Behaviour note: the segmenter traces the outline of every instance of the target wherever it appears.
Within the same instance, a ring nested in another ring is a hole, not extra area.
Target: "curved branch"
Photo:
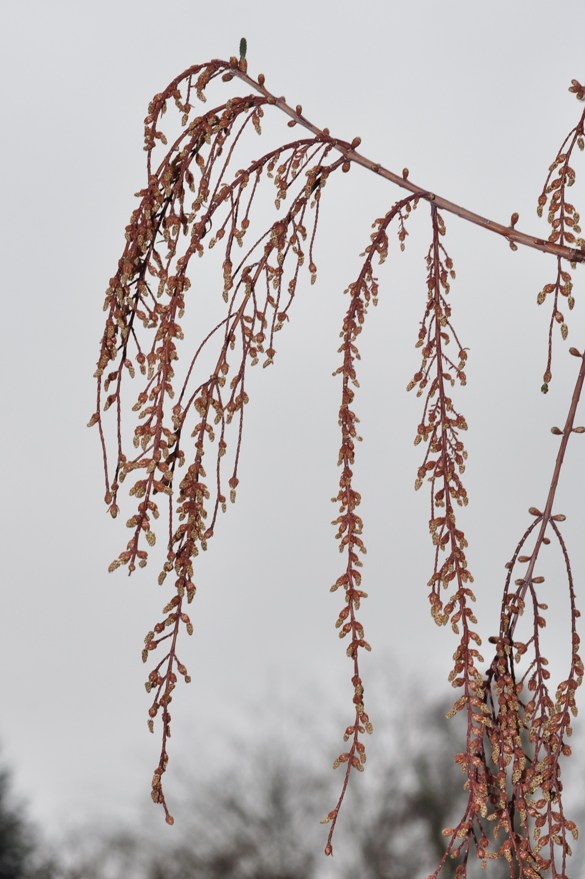
[[[398,186],[433,202],[438,209],[447,211],[465,220],[502,236],[509,242],[525,246],[566,259],[571,262],[580,263],[585,262],[585,250],[559,245],[520,231],[512,226],[507,226],[476,213],[429,190],[414,183],[406,176],[399,175],[393,172],[356,151],[355,146],[359,145],[359,139],[355,139],[352,144],[330,136],[328,129],[321,130],[304,116],[300,107],[295,109],[287,103],[285,97],[275,97],[265,86],[262,73],[256,81],[238,66],[235,58],[230,63],[223,61],[213,62],[224,65],[236,76],[266,97],[269,104],[274,104],[295,122],[322,138],[324,134],[333,147],[341,153],[346,160],[356,163]]]

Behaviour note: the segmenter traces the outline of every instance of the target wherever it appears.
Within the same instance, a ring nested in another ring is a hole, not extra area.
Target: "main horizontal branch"
[[[289,105],[284,97],[276,97],[264,86],[264,78],[260,73],[258,81],[249,76],[238,64],[237,59],[231,58],[230,63],[218,61],[217,63],[224,65],[235,75],[266,97],[268,102],[276,106],[298,124],[303,126],[317,136],[325,139],[349,161],[354,162],[397,185],[435,204],[437,208],[444,210],[504,237],[508,242],[533,248],[565,259],[575,263],[585,262],[585,250],[563,246],[522,232],[510,225],[507,226],[482,216],[429,190],[414,183],[406,176],[396,174],[353,149],[349,143],[331,136],[328,129],[320,129],[306,118],[302,113],[301,108],[296,109]]]

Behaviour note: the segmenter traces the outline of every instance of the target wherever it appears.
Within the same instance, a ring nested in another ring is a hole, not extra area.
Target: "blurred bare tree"
[[[26,876],[27,867],[34,848],[32,834],[21,807],[15,803],[8,771],[2,767],[0,771],[0,879],[19,879]]]
[[[0,769],[0,879],[54,879],[56,867],[51,859],[46,856],[42,842],[26,812],[24,805],[18,802],[13,790],[10,771],[3,765]]]
[[[202,879],[311,879],[317,875],[321,859],[319,820],[324,803],[324,789],[316,773],[312,773],[298,761],[288,760],[284,751],[269,747],[250,755],[243,774],[240,769],[230,769],[203,798],[210,807],[206,810],[192,806],[191,819],[183,834],[181,843],[157,856],[148,873],[148,879],[185,879],[196,876]]]
[[[74,831],[70,830],[50,855],[13,794],[7,769],[0,769],[0,879],[324,879],[426,879],[446,849],[443,829],[456,815],[465,799],[464,776],[453,760],[453,745],[460,733],[461,717],[445,723],[445,705],[426,706],[419,710],[407,707],[400,715],[400,760],[386,746],[376,758],[376,771],[368,773],[352,791],[353,818],[344,832],[345,841],[334,862],[323,862],[320,852],[322,810],[330,792],[319,769],[308,764],[300,735],[297,757],[290,757],[290,749],[272,738],[247,751],[235,743],[233,759],[224,772],[193,792],[196,786],[186,777],[181,811],[186,820],[175,826],[171,837],[149,819],[109,830],[94,819]],[[500,860],[488,862],[486,870],[470,864],[469,879],[504,879],[511,876],[510,867]],[[577,847],[571,875],[576,879],[585,877],[585,853]],[[443,875],[453,878],[458,862],[447,860]],[[584,804],[577,801],[570,805],[582,822],[585,817]],[[379,766],[383,754],[387,761]]]
[[[98,837],[94,831],[77,836],[75,846],[67,851],[67,864],[53,879],[318,879],[329,874],[342,879],[425,879],[446,850],[442,830],[465,801],[464,776],[452,760],[457,721],[445,722],[445,706],[436,706],[404,718],[401,740],[407,743],[408,756],[402,748],[400,761],[391,759],[352,791],[354,816],[343,851],[334,863],[323,864],[320,852],[320,820],[328,792],[318,768],[313,771],[301,757],[290,758],[290,749],[269,742],[238,756],[238,762],[194,795],[187,779],[181,811],[188,818],[175,827],[171,838],[150,825]],[[509,868],[500,862],[488,864],[487,876],[492,879],[509,876]],[[444,868],[446,877],[455,875],[456,862],[448,861]]]
[[[409,879],[430,874],[445,852],[445,838],[441,831],[455,815],[464,800],[463,778],[453,761],[453,748],[456,737],[452,724],[445,723],[445,708],[437,706],[426,710],[416,723],[405,719],[405,725],[414,727],[403,735],[409,752],[399,760],[388,761],[377,774],[372,772],[364,785],[354,787],[355,816],[351,831],[354,860],[342,874],[345,879]],[[446,863],[444,876],[454,876],[455,864]]]

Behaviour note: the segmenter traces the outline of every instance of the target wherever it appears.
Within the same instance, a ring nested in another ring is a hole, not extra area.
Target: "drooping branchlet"
[[[373,729],[366,711],[360,657],[370,647],[357,614],[366,593],[362,588],[363,525],[354,475],[359,420],[355,404],[360,335],[369,310],[380,294],[375,269],[389,253],[389,229],[394,222],[400,250],[405,248],[408,215],[421,201],[430,211],[431,243],[426,256],[426,299],[417,344],[422,360],[409,385],[424,402],[414,443],[425,445],[414,486],[429,486],[434,568],[428,585],[432,616],[440,626],[449,625],[457,640],[449,681],[460,692],[449,714],[464,712],[467,723],[465,746],[455,759],[463,771],[468,800],[462,819],[445,830],[446,852],[433,875],[437,877],[448,857],[458,858],[457,878],[465,876],[471,853],[482,862],[503,857],[515,875],[534,879],[547,869],[563,878],[575,826],[563,811],[559,761],[570,754],[571,717],[577,712],[575,693],[583,678],[574,585],[568,551],[559,527],[565,518],[552,507],[569,437],[585,431],[574,423],[585,374],[585,356],[570,348],[581,363],[566,422],[552,431],[560,443],[545,508],[530,507],[532,519],[508,563],[498,634],[488,637],[495,655],[483,673],[465,535],[458,519],[468,500],[462,478],[467,457],[462,437],[468,426],[455,398],[457,387],[466,385],[467,352],[455,332],[449,287],[456,274],[444,244],[446,211],[504,237],[513,249],[526,245],[556,257],[557,275],[538,295],[539,303],[553,295],[543,392],[552,378],[552,328],[558,322],[563,339],[568,331],[561,303],[573,308],[573,279],[566,265],[585,261],[578,210],[566,198],[576,175],[571,164],[574,148],[584,149],[584,114],[561,146],[539,199],[539,214],[547,207],[552,230],[547,241],[519,231],[516,211],[507,225],[494,222],[414,184],[406,166],[400,175],[356,152],[361,139],[343,140],[308,121],[301,109],[268,91],[262,74],[255,80],[248,75],[245,40],[241,39],[239,56],[190,67],[151,101],[145,121],[146,181],[125,232],[126,244],[105,296],[106,321],[97,366],[97,404],[89,425],[97,425],[103,452],[107,509],[116,519],[123,503],[134,505],[127,522],[131,537],[109,569],[144,567],[157,540],[167,549],[158,584],[173,581],[162,614],[144,639],[149,730],[159,721],[163,739],[150,793],[172,823],[163,788],[171,729],[171,705],[179,679],[190,682],[189,671],[178,655],[180,634],[194,632],[188,608],[196,593],[195,562],[215,533],[220,512],[236,499],[251,367],[275,363],[278,333],[288,322],[298,287],[317,280],[316,239],[324,187],[334,174],[358,164],[408,193],[375,223],[357,278],[346,289],[348,300],[340,335],[341,377],[338,513],[334,523],[344,565],[331,590],[345,596],[336,624],[352,666],[352,718],[343,735],[346,745],[333,764],[345,770],[339,800],[324,820],[330,824],[325,853],[333,853],[333,835],[352,770],[361,771],[367,759],[363,737]],[[541,550],[553,542],[563,558],[570,617],[571,656],[568,674],[552,692],[542,642],[547,610],[544,577],[536,571]],[[214,247],[221,255],[222,318],[205,330],[184,365],[186,317],[199,297],[193,262]],[[260,135],[266,112],[284,112],[292,129],[304,128],[307,135],[286,141],[235,170],[238,147],[248,133]],[[213,83],[243,81],[251,93],[229,98],[196,116],[195,102],[205,103]],[[274,187],[275,216],[260,231],[252,229],[260,192],[269,180]],[[163,131],[162,116],[174,104],[179,122]],[[528,637],[516,638],[516,626],[520,617],[531,621]],[[583,101],[585,88],[573,79],[571,90]]]

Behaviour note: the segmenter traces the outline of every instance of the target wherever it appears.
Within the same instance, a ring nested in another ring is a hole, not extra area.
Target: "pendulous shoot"
[[[297,291],[317,279],[315,249],[325,185],[358,164],[405,192],[374,224],[359,273],[346,289],[347,306],[340,331],[339,469],[335,527],[343,567],[331,590],[343,595],[336,623],[351,663],[352,714],[343,736],[346,746],[333,763],[344,770],[339,799],[323,821],[330,824],[325,852],[332,855],[334,830],[353,770],[361,772],[367,759],[364,737],[373,727],[365,707],[360,655],[371,649],[357,615],[366,593],[362,587],[363,528],[353,470],[359,439],[356,400],[360,332],[380,293],[375,269],[389,256],[391,227],[404,250],[409,216],[417,209],[428,213],[430,242],[426,257],[426,299],[416,342],[422,361],[408,386],[423,402],[414,442],[424,448],[414,487],[428,486],[434,566],[428,585],[431,613],[438,626],[450,626],[457,639],[449,680],[459,694],[450,713],[465,713],[466,739],[457,757],[468,795],[466,810],[456,825],[445,829],[446,851],[433,876],[437,877],[449,857],[457,860],[457,878],[465,877],[472,854],[482,863],[503,857],[510,866],[510,875],[535,879],[547,871],[564,878],[576,827],[563,810],[560,758],[570,756],[571,719],[577,712],[575,693],[582,680],[575,589],[568,550],[561,531],[563,515],[552,510],[569,437],[585,429],[574,424],[585,375],[585,354],[569,349],[580,365],[565,425],[552,431],[561,438],[544,509],[529,508],[530,520],[507,565],[498,635],[487,639],[494,656],[487,661],[482,654],[466,540],[458,518],[469,499],[462,479],[467,455],[462,437],[468,426],[455,395],[466,382],[467,352],[455,328],[451,298],[454,264],[445,246],[447,212],[504,237],[512,248],[534,247],[555,259],[554,277],[538,294],[538,304],[551,303],[543,393],[551,383],[554,326],[567,338],[565,311],[574,306],[572,273],[585,257],[578,210],[567,198],[575,179],[573,157],[584,148],[585,111],[558,150],[537,203],[540,217],[546,209],[551,232],[545,240],[517,230],[518,213],[504,226],[414,184],[406,168],[398,175],[359,153],[360,138],[345,141],[312,124],[302,112],[268,90],[264,75],[248,75],[247,42],[242,38],[238,58],[208,61],[185,70],[151,101],[145,121],[146,181],[125,232],[126,245],[105,295],[106,318],[97,367],[97,403],[89,424],[98,427],[103,455],[107,507],[112,518],[130,504],[129,540],[109,569],[145,567],[157,537],[164,542],[165,559],[158,583],[171,580],[167,601],[143,644],[150,730],[161,729],[161,746],[152,782],[152,797],[173,824],[162,781],[168,765],[172,702],[178,682],[191,680],[183,660],[182,635],[194,632],[189,607],[196,593],[196,564],[238,488],[249,370],[274,364],[279,333],[288,325]],[[570,617],[571,663],[566,676],[553,690],[541,642],[548,607],[541,597],[538,555],[549,542],[557,542],[564,562]],[[193,286],[196,261],[214,248],[221,264],[221,311],[192,349],[185,338],[184,318],[200,291]],[[302,130],[259,156],[246,154],[249,132],[260,134],[266,113],[284,113],[289,128]],[[273,187],[274,220],[258,230],[254,214],[266,187]],[[209,109],[202,108],[216,83],[226,89],[235,80],[246,93],[220,99]],[[516,639],[517,621],[523,613],[532,621],[527,638]],[[584,102],[585,87],[573,79],[570,90]],[[163,115],[174,107],[168,127],[163,131]]]

